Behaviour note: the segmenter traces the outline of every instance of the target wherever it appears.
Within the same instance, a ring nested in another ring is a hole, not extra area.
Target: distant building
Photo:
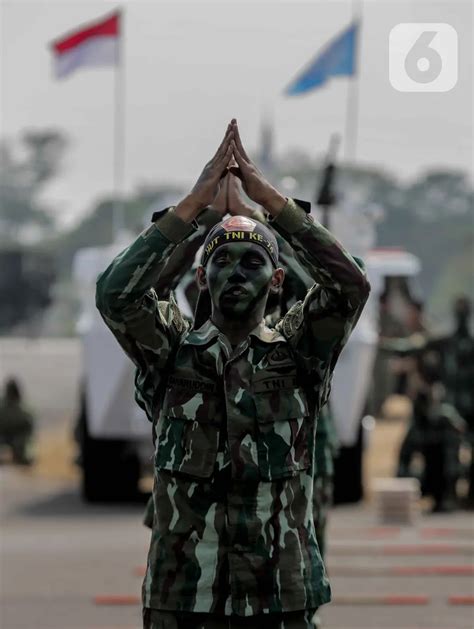
[[[258,156],[258,164],[263,173],[271,180],[274,178],[275,172],[274,145],[274,127],[273,120],[269,113],[270,112],[265,112],[262,119],[261,128],[260,146]]]

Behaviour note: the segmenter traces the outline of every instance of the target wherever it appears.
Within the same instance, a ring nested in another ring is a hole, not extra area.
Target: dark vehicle
[[[51,255],[46,252],[15,246],[0,248],[0,335],[8,332],[14,327],[31,319],[51,304],[51,288],[55,279],[54,261]]]

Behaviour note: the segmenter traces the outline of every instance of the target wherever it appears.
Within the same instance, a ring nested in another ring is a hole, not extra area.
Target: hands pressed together
[[[212,159],[207,163],[196,183],[187,197],[176,206],[175,213],[186,221],[191,221],[201,210],[210,205],[224,216],[228,211],[233,215],[250,215],[253,209],[241,198],[241,185],[249,198],[266,209],[271,215],[276,216],[286,204],[286,198],[279,193],[265,178],[248,156],[242,144],[236,119],[232,119],[226,130],[225,136]]]

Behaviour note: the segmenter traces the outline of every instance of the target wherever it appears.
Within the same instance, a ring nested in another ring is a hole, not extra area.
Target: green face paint
[[[266,301],[271,283],[274,269],[270,259],[261,246],[255,245],[248,242],[221,245],[211,257],[207,265],[207,280],[210,297],[214,308],[227,318],[235,320],[240,318],[243,322],[253,314],[262,302]]]

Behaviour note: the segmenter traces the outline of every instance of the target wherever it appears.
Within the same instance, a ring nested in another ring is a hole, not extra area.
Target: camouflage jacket
[[[150,287],[177,244],[195,230],[169,210],[117,257],[97,281],[97,305],[103,318],[136,366],[136,398],[154,424],[156,437],[154,498],[155,517],[143,590],[143,606],[159,609],[246,615],[314,608],[330,600],[330,589],[316,539],[312,510],[315,416],[328,397],[334,365],[368,297],[369,285],[363,271],[335,239],[290,199],[272,225],[292,246],[298,258],[316,281],[302,302],[298,302],[272,330],[262,323],[234,349],[210,320],[199,329],[192,329],[173,301],[162,301]]]
[[[191,309],[194,313],[198,294],[198,289],[191,269],[198,251],[210,229],[221,220],[220,214],[209,207],[199,215],[196,231],[176,247],[161,273],[155,287],[160,297],[169,297],[170,293],[178,287],[183,280],[185,294],[190,302]],[[296,301],[304,299],[307,291],[314,282],[311,276],[298,261],[291,246],[279,233],[274,230],[279,248],[279,264],[285,269],[285,279],[279,299],[267,304],[265,321],[272,327],[279,320],[281,311],[285,313]],[[334,473],[334,464],[333,459],[338,449],[338,438],[328,403],[318,415],[315,443],[316,477],[331,477]],[[264,213],[258,210],[253,213],[253,218],[261,222],[267,222]],[[310,210],[310,203],[297,201],[304,204]],[[154,213],[153,219],[157,218],[158,213]],[[362,261],[356,260],[360,265]],[[148,516],[145,521],[150,521]]]

